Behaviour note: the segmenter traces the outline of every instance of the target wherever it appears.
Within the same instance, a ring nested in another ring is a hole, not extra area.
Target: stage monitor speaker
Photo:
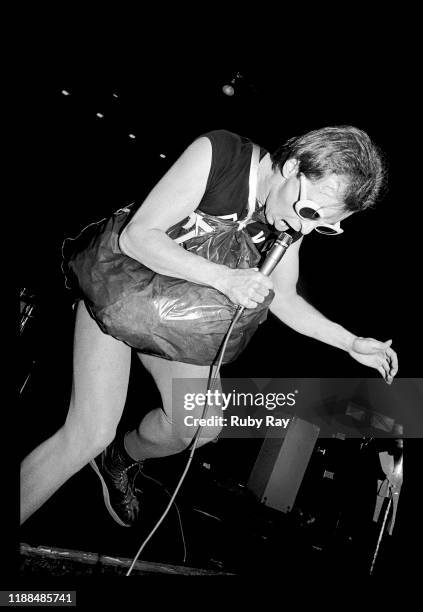
[[[265,437],[256,461],[249,478],[247,488],[261,501],[267,506],[283,512],[288,512],[292,509],[316,442],[320,430],[318,426],[297,417],[293,417],[283,438]]]

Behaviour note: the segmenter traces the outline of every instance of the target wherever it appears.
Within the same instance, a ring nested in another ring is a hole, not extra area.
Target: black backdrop
[[[258,66],[245,63],[211,62],[199,70],[192,64],[173,60],[130,56],[111,62],[67,58],[57,63],[34,64],[25,122],[27,126],[17,193],[20,263],[20,286],[33,289],[40,303],[38,318],[43,327],[42,342],[31,348],[38,361],[32,392],[42,410],[26,412],[26,421],[33,425],[22,444],[25,451],[59,426],[65,415],[71,370],[72,318],[60,271],[60,247],[64,237],[76,234],[83,226],[135,199],[141,200],[172,162],[195,137],[211,129],[223,128],[248,136],[271,151],[285,139],[323,125],[352,124],[364,129],[383,148],[390,166],[389,188],[376,209],[356,215],[345,223],[345,233],[337,239],[310,234],[301,248],[301,291],[317,308],[355,333],[384,340],[392,338],[400,359],[400,377],[421,376],[420,271],[420,234],[421,220],[419,161],[413,148],[417,135],[416,90],[407,74],[388,65],[376,71],[370,67],[351,68],[327,78],[322,71],[279,70],[275,61]],[[240,359],[223,370],[225,376],[278,377],[370,376],[374,375],[342,352],[292,332],[270,315]],[[408,490],[404,489],[405,524],[415,511],[420,445],[410,447]],[[223,444],[221,452],[231,458],[231,472],[235,478],[245,478],[255,455],[238,445],[238,454]],[[220,89],[239,71],[242,75],[232,97],[225,96]]]
[[[297,81],[293,76],[284,79],[273,67],[238,66],[233,70],[223,65],[211,64],[199,72],[192,66],[169,61],[132,61],[103,66],[100,60],[94,63],[37,68],[28,102],[28,127],[22,151],[24,162],[18,188],[19,228],[21,259],[21,284],[51,289],[53,282],[60,292],[60,247],[63,237],[76,234],[84,225],[135,199],[142,200],[156,181],[196,135],[221,127],[248,136],[270,150],[276,148],[284,139],[324,125],[351,124],[365,129],[384,151],[390,167],[389,189],[377,207],[347,220],[343,237],[331,239],[314,234],[306,238],[301,253],[301,289],[315,306],[359,335],[387,339],[392,337],[401,357],[401,376],[419,375],[413,347],[420,337],[418,288],[420,217],[418,159],[414,156],[417,118],[413,112],[414,94],[406,80],[361,69],[359,82],[341,77],[330,86],[319,74]],[[363,371],[337,351],[295,336],[296,343],[306,343],[309,351],[323,351],[320,365],[341,368],[339,374],[351,375]],[[242,76],[232,97],[225,96],[220,89],[240,70]],[[275,346],[291,334],[278,324],[272,331]],[[269,359],[272,375],[280,374],[279,366]],[[297,349],[290,354],[290,362],[304,352]],[[304,360],[302,354],[301,369],[306,376]],[[69,97],[60,93],[68,89]]]

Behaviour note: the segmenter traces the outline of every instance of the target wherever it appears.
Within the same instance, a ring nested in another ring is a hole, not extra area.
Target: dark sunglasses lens
[[[310,207],[304,206],[299,209],[299,214],[302,218],[310,220],[315,220],[320,218],[319,212]]]
[[[335,235],[339,233],[335,230],[331,228],[329,228],[325,226],[317,226],[316,229],[317,232],[328,235]]]

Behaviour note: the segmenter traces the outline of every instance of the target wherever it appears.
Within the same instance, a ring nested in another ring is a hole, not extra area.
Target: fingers
[[[385,351],[385,356],[382,362],[382,366],[384,370],[385,374],[385,379],[388,384],[392,384],[394,378],[398,370],[398,359],[395,351],[390,348],[390,343],[393,341],[389,341],[389,347]]]
[[[273,288],[273,284],[272,280],[261,273],[256,269],[231,269],[226,280],[226,284],[221,285],[220,290],[235,304],[240,305],[246,308],[254,308],[259,304],[263,303],[269,292]]]
[[[250,295],[249,298],[258,303],[262,303],[265,299],[266,296],[268,292],[264,295],[257,290],[252,290]]]
[[[245,285],[249,285],[253,288],[260,291],[265,297],[272,288],[273,290],[273,281],[268,277],[264,275],[255,268],[253,269],[241,270],[237,270],[237,276],[240,282],[241,282]]]
[[[252,288],[252,289],[254,293],[263,298],[265,298],[269,293],[269,289],[266,288],[261,286],[262,285],[259,285]]]
[[[392,384],[393,378],[393,376],[391,376],[389,371],[387,371],[383,364],[376,369],[380,372],[380,373],[384,379],[387,384]]]
[[[386,349],[386,354],[390,361],[390,374],[393,378],[397,373],[398,369],[398,358],[396,352],[391,348]]]
[[[372,338],[355,337],[352,347],[351,355],[359,361],[377,369],[387,383],[391,384],[398,370],[398,359],[396,353],[391,347],[392,343],[392,339],[382,342]]]
[[[273,289],[273,282],[270,278],[270,277],[264,275],[260,272],[258,272],[258,275],[256,279],[260,286],[267,290],[268,291],[272,289]]]
[[[388,347],[385,353],[385,357],[381,364],[381,368],[383,369],[385,381],[389,384],[392,384],[394,378],[398,370],[398,359],[396,354],[394,350]]]
[[[249,308],[255,308],[256,306],[264,301],[269,292],[268,290],[265,290],[260,287],[255,288],[251,288],[248,293],[245,299],[245,304],[242,304]]]
[[[391,384],[393,381],[394,378],[389,372],[386,377],[386,382],[389,384]]]
[[[384,379],[385,381],[387,380],[387,376],[385,371],[383,367],[382,366],[378,366],[380,367],[377,367],[377,369]]]
[[[250,276],[247,283],[245,283],[243,287],[247,294],[241,304],[248,308],[255,308],[258,304],[263,303],[269,292],[273,287],[273,281],[259,272],[255,272],[254,275]]]
[[[385,379],[389,376],[390,376],[390,368],[389,364],[386,359],[383,359],[381,366],[382,367],[384,371]]]
[[[248,309],[252,309],[257,307],[258,303],[252,300],[247,298],[242,301],[241,305]]]

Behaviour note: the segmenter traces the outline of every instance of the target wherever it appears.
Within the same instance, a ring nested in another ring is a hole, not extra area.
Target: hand
[[[378,370],[388,384],[391,384],[398,370],[398,359],[395,351],[391,348],[392,340],[381,342],[372,338],[367,338],[357,337],[353,342],[349,354],[357,361],[367,366],[372,367]]]
[[[234,304],[243,306],[250,309],[255,308],[258,304],[263,302],[269,292],[273,287],[273,283],[271,279],[259,272],[257,268],[239,269],[235,269],[227,268],[227,272],[223,275],[216,286],[216,288],[227,296]]]

